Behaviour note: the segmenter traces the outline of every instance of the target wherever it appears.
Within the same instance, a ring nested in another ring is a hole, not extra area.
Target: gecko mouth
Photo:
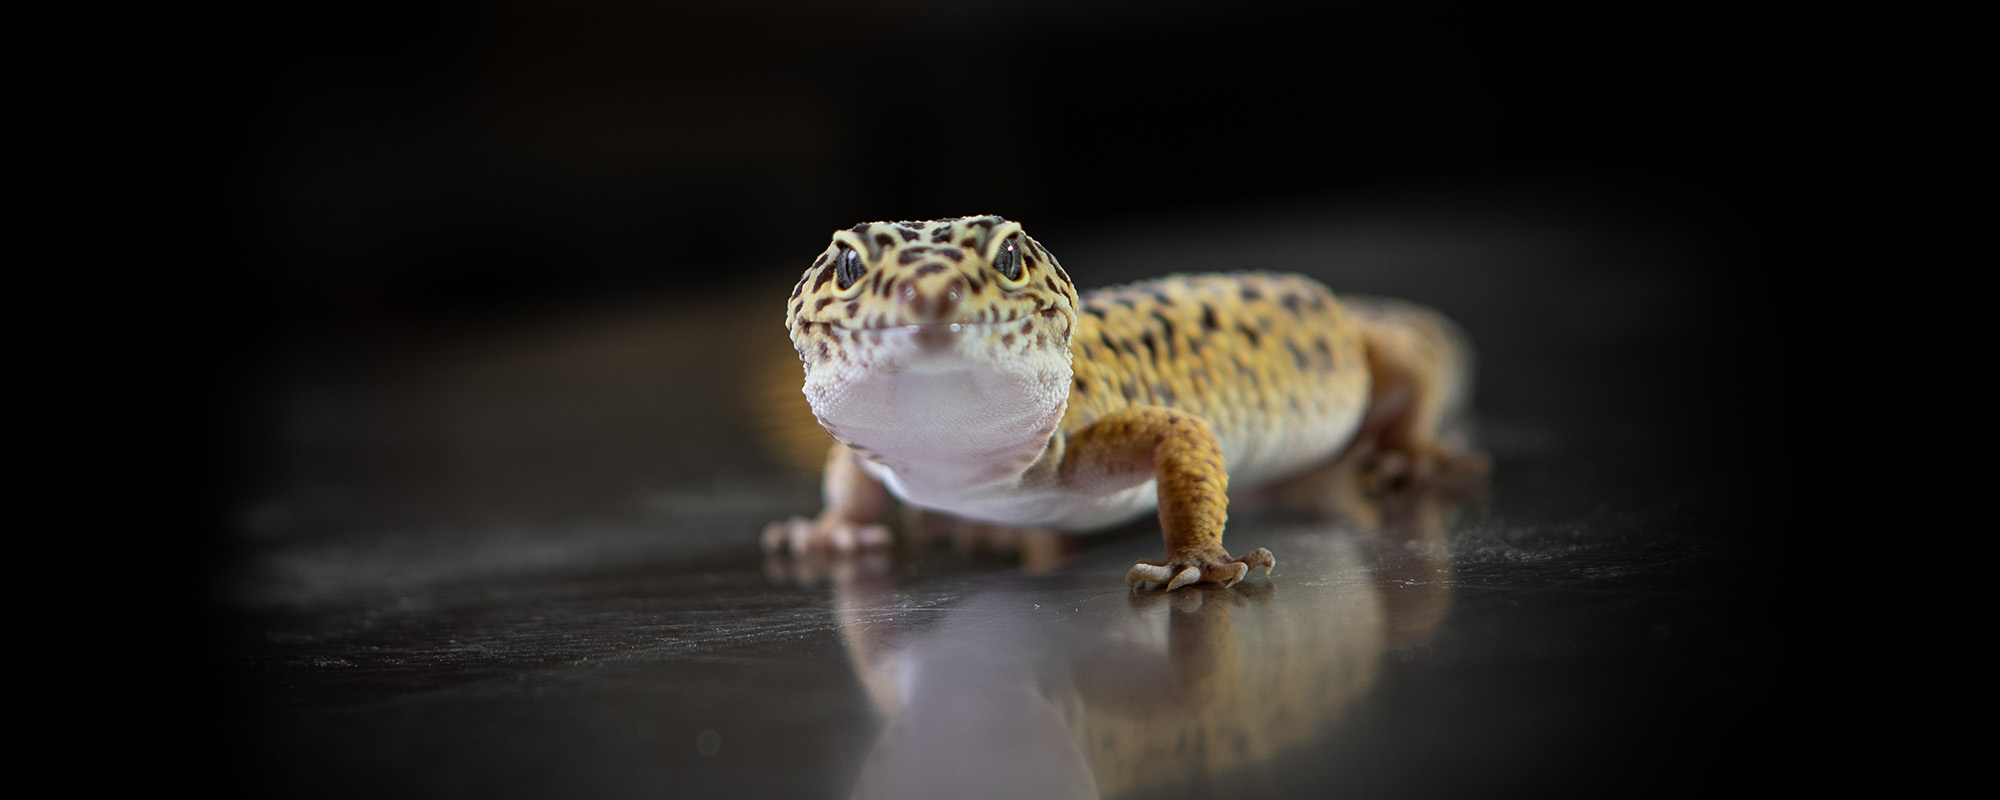
[[[902,322],[879,320],[820,319],[814,320],[801,320],[804,324],[821,325],[833,330],[856,331],[887,331],[910,330],[926,333],[938,333],[945,334],[980,330],[1020,324],[1032,320],[1048,321],[1054,318],[1060,313],[1058,309],[1052,307],[1025,314],[1019,314],[999,319],[981,319],[923,322]]]
[[[845,351],[850,355],[871,354],[869,358],[888,357],[900,365],[891,372],[909,369],[936,370],[959,368],[994,360],[1067,349],[1069,328],[1061,318],[1059,309],[1047,309],[1032,313],[999,319],[900,323],[845,326],[833,321],[802,322],[803,330],[820,339],[819,356],[827,359],[827,347]],[[810,348],[801,348],[802,353],[816,352]]]

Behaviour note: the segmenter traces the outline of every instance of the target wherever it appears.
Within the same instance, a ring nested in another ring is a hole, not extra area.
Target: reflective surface
[[[764,522],[815,510],[820,435],[800,416],[796,368],[777,321],[795,266],[718,297],[666,298],[475,325],[401,329],[375,340],[302,343],[265,364],[241,435],[243,478],[229,490],[228,545],[214,572],[217,632],[208,660],[223,735],[210,765],[222,786],[264,796],[925,797],[1264,796],[1667,793],[1721,784],[1753,790],[1777,778],[1762,762],[1816,678],[1797,660],[1805,564],[1773,559],[1790,495],[1756,424],[1772,408],[1755,297],[1716,292],[1714,281],[1738,267],[1728,236],[1679,216],[1595,222],[1589,208],[1491,200],[1438,207],[1302,208],[1276,219],[1117,231],[1091,242],[1047,242],[1085,286],[1178,269],[1272,266],[1309,271],[1339,290],[1397,294],[1439,305],[1472,332],[1483,362],[1475,407],[1496,472],[1482,495],[1366,497],[1338,471],[1232,507],[1230,542],[1273,549],[1278,570],[1228,590],[1128,594],[1121,577],[1134,558],[1158,556],[1158,533],[1144,525],[1085,539],[998,543],[934,519],[908,520],[912,542],[892,553],[849,560],[764,558],[754,543]]]

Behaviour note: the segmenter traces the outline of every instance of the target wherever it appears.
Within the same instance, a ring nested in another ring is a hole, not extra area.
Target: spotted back
[[[1138,405],[1169,406],[1204,418],[1222,441],[1232,480],[1246,486],[1292,471],[1337,449],[1356,429],[1369,394],[1370,372],[1359,329],[1344,307],[1325,286],[1302,276],[1255,272],[1182,275],[1086,291],[1074,341],[1073,392],[1064,426],[1071,435],[1116,409]]]

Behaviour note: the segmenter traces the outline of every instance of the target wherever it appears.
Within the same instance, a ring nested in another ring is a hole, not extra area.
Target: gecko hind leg
[[[1366,484],[1374,493],[1435,485],[1447,488],[1475,484],[1491,470],[1489,458],[1455,437],[1470,399],[1474,355],[1463,332],[1435,310],[1403,301],[1349,296],[1346,300],[1364,339],[1372,381],[1368,412],[1350,451],[1359,458]]]

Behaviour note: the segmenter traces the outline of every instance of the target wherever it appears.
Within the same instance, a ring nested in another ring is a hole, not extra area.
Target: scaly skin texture
[[[1293,275],[1246,273],[1175,276],[1080,294],[1054,257],[1012,222],[995,216],[930,221],[864,223],[842,232],[804,274],[788,301],[787,326],[805,369],[805,393],[819,422],[836,439],[825,474],[825,508],[816,519],[774,524],[765,534],[766,548],[846,550],[889,542],[882,518],[891,494],[910,505],[984,523],[1075,531],[1108,528],[1157,508],[1168,558],[1134,565],[1127,582],[1176,588],[1194,583],[1234,584],[1256,566],[1269,572],[1276,560],[1261,547],[1238,559],[1222,547],[1229,489],[1280,480],[1324,464],[1357,442],[1369,448],[1380,481],[1427,480],[1446,469],[1483,469],[1483,461],[1440,445],[1437,433],[1467,395],[1471,354],[1454,326],[1429,309],[1389,300],[1344,301],[1311,279]]]

